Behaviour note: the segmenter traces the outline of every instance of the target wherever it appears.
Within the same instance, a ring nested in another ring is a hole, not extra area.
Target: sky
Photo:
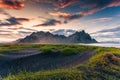
[[[106,41],[120,41],[120,0],[0,0],[0,42],[7,42],[14,41],[20,38],[24,38],[25,36],[29,35],[33,32],[42,31],[48,31],[57,34],[62,34],[69,35],[75,32],[76,31],[84,30],[88,33],[99,42]]]

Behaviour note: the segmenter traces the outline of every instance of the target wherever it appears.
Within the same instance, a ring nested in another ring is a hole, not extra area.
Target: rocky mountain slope
[[[20,43],[94,43],[98,42],[94,39],[92,39],[90,35],[83,30],[84,31],[77,32],[67,37],[63,35],[55,35],[49,32],[45,32],[41,31],[39,32],[35,32],[28,36],[23,39],[17,41]]]

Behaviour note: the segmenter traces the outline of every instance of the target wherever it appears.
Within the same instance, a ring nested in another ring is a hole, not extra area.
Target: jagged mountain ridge
[[[24,38],[18,41],[18,43],[96,43],[97,41],[95,39],[91,38],[91,36],[83,30],[79,32],[77,32],[67,37],[63,35],[55,35],[49,32],[42,32],[44,31],[37,32],[33,32],[31,35],[27,36]]]

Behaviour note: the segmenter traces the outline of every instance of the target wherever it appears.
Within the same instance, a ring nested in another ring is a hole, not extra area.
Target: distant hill
[[[79,32],[76,32],[73,34],[67,37],[63,35],[59,35],[53,34],[49,32],[42,32],[44,31],[37,32],[33,32],[31,35],[27,36],[23,39],[17,40],[18,43],[96,43],[97,41],[95,39],[91,38],[91,36],[83,30]]]

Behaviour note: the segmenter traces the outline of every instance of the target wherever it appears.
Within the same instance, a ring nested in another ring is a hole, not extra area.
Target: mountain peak
[[[78,31],[71,35],[67,37],[64,35],[53,34],[49,32],[45,32],[41,31],[37,32],[33,32],[31,35],[27,36],[23,39],[19,40],[19,43],[94,43],[98,42],[94,39],[92,39],[90,35],[83,30],[81,31],[78,32]]]

